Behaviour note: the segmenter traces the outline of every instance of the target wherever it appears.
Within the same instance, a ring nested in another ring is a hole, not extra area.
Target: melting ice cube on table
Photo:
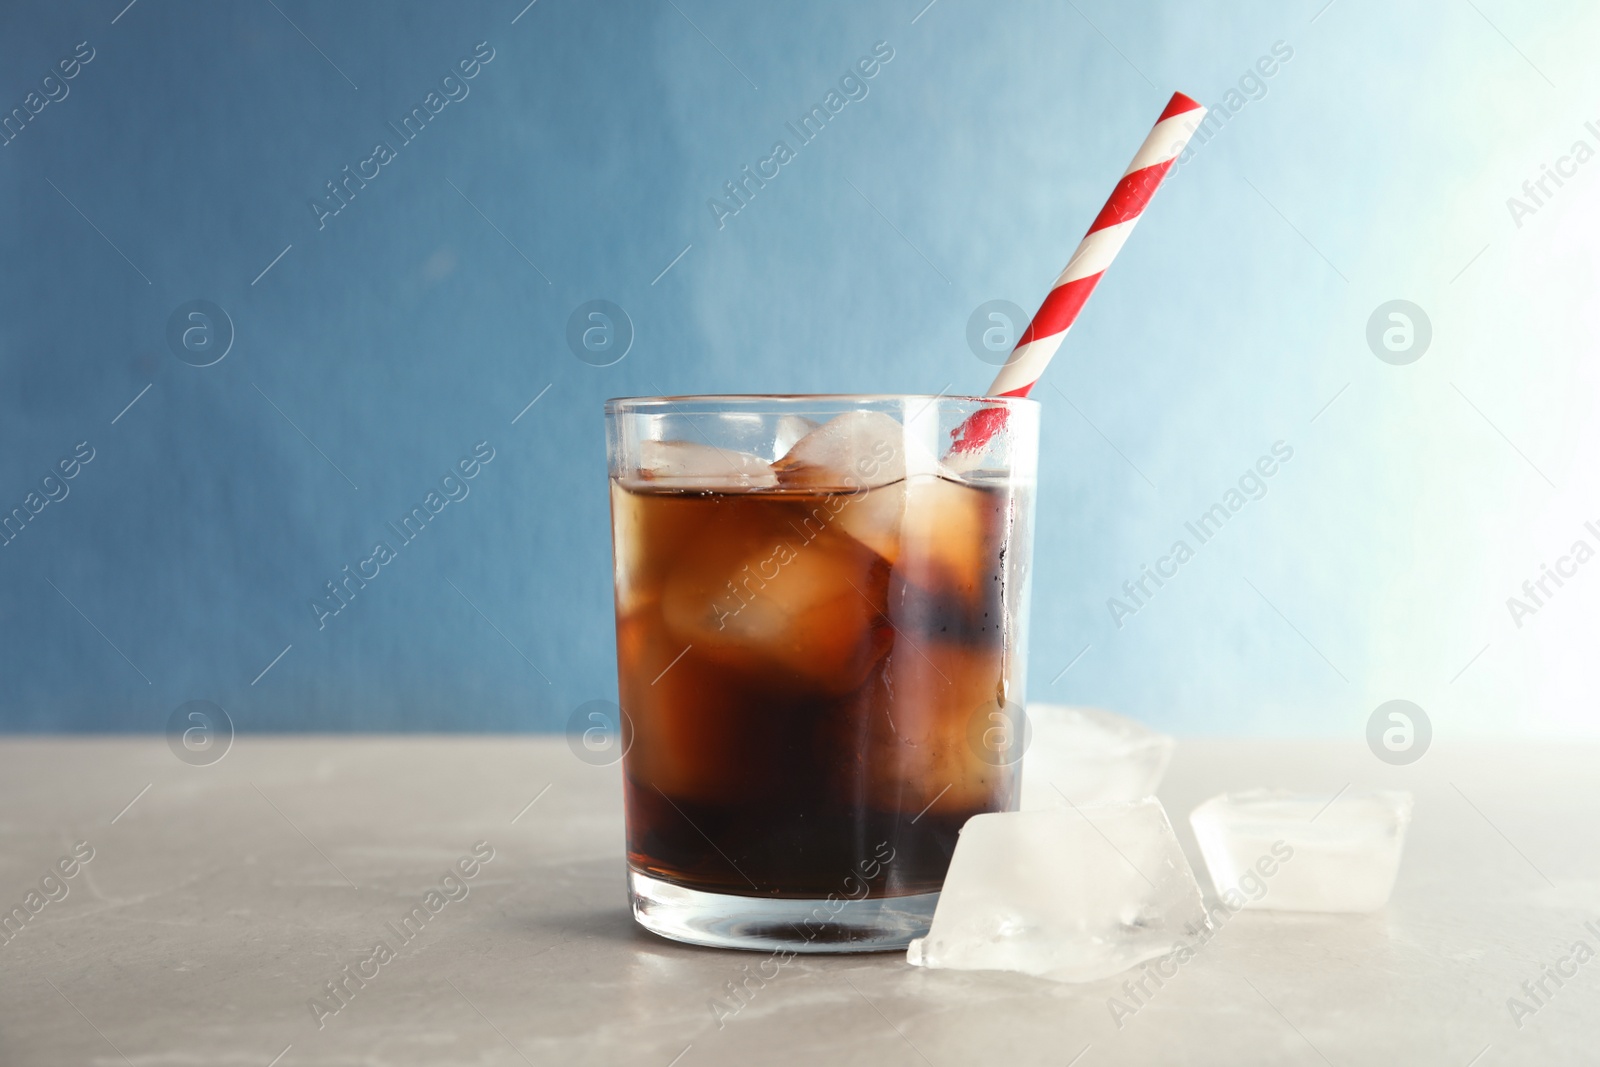
[[[1021,808],[1025,810],[1086,804],[1133,801],[1156,793],[1175,748],[1174,738],[1151,730],[1131,719],[1097,709],[1031,703],[1026,707],[1031,736],[1023,760]]]
[[[1344,792],[1330,802],[1330,797],[1260,789],[1214,797],[1193,810],[1189,818],[1214,886],[1229,905],[1291,911],[1370,912],[1385,906],[1396,879],[1413,805],[1411,793],[1386,791]]]
[[[908,961],[917,966],[971,970],[1010,970],[1064,982],[1085,982],[1107,977],[1163,954],[1201,934],[1209,926],[1200,891],[1160,802],[1151,797],[1134,803],[975,815],[962,829],[928,936],[910,943]]]

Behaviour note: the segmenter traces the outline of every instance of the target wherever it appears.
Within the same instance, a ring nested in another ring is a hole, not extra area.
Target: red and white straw
[[[986,395],[1026,397],[1061,344],[1087,300],[1138,221],[1148,203],[1207,112],[1205,108],[1189,96],[1175,93],[1040,307]]]

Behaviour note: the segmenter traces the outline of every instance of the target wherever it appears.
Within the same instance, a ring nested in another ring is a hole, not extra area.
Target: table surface
[[[1181,1064],[1492,1065],[1600,1062],[1600,959],[1561,963],[1577,940],[1599,951],[1600,857],[1600,745],[1551,743],[1436,745],[1415,765],[1391,768],[1360,747],[1326,742],[1182,741],[1161,794],[1199,871],[1185,815],[1210,794],[1263,784],[1332,795],[1344,786],[1412,789],[1416,815],[1393,900],[1380,914],[1338,917],[1243,911],[1118,1026],[1108,1004],[1128,977],[1068,986],[1011,974],[915,970],[898,954],[794,958],[720,1021],[712,1005],[766,957],[681,946],[635,928],[624,900],[619,769],[583,764],[560,738],[241,737],[222,761],[200,768],[179,762],[162,739],[7,739],[0,742],[0,901],[9,912],[82,840],[94,854],[0,951],[0,1065],[300,1065],[733,1064]],[[392,930],[480,840],[494,849],[460,899],[431,898],[439,909],[409,942]],[[308,1007],[350,963],[369,974],[335,1014]],[[1544,964],[1569,972],[1560,985],[1542,974]],[[367,963],[380,939],[393,958]]]

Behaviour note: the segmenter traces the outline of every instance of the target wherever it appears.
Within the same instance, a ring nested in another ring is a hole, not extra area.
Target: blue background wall
[[[1182,733],[1356,735],[1377,702],[1403,696],[1431,710],[1437,732],[1570,732],[1592,730],[1600,564],[1581,569],[1531,617],[1512,619],[1505,601],[1600,519],[1595,473],[1596,161],[1521,213],[1506,203],[1581,140],[1600,148],[1596,15],[1585,3],[1448,3],[977,3],[967,0],[752,5],[712,0],[424,4],[98,1],[8,4],[0,14],[0,110],[15,108],[84,40],[94,57],[0,152],[0,503],[12,509],[81,441],[95,456],[0,554],[0,727],[16,730],[159,730],[184,700],[216,700],[243,730],[556,729],[579,702],[614,695],[601,402],[607,395],[705,391],[982,391],[992,372],[965,342],[968,315],[989,299],[1034,307],[1173,88],[1233,113],[1166,186],[1046,377],[1031,697],[1105,705]],[[1118,627],[1106,604],[1279,439],[1295,457],[1156,597]],[[320,629],[309,603],[482,440],[496,458],[355,600]],[[718,222],[707,204],[881,41],[894,59],[739,215]],[[606,368],[580,362],[564,339],[573,308],[599,297],[624,307],[637,334],[627,358]],[[1407,367],[1379,361],[1365,339],[1373,310],[1401,297],[1422,306],[1433,325],[1430,349]],[[173,311],[198,298],[223,308],[236,336],[220,363],[193,367],[166,340]],[[389,129],[483,41],[494,57],[409,145]],[[309,203],[384,140],[397,154],[337,215],[319,220]],[[1266,79],[1250,73],[1278,42],[1293,54]]]

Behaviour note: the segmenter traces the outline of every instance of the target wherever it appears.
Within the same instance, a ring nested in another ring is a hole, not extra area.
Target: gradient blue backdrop
[[[1377,702],[1403,696],[1431,709],[1437,731],[1591,730],[1594,575],[1515,626],[1504,601],[1600,513],[1594,469],[1595,162],[1521,219],[1505,203],[1598,120],[1594,14],[1584,4],[1268,2],[742,4],[712,0],[424,4],[97,1],[8,4],[0,15],[0,113],[19,106],[82,41],[94,57],[0,152],[0,507],[12,509],[81,441],[95,457],[0,553],[0,727],[15,730],[158,730],[186,699],[220,702],[242,730],[556,729],[581,701],[615,695],[601,400],[611,395],[708,391],[982,391],[993,371],[967,348],[967,317],[985,300],[1036,304],[1172,89],[1233,112],[1168,182],[1036,394],[1045,406],[1030,697],[1109,706],[1182,733],[1358,735]],[[1280,439],[1295,457],[1149,604],[1118,627],[1105,603]],[[349,606],[320,629],[309,603],[482,440],[496,458]],[[881,41],[894,58],[738,215],[719,222],[708,204]],[[483,42],[494,58],[338,215],[318,221],[313,202]],[[1378,361],[1364,338],[1372,310],[1396,297],[1420,303],[1432,318],[1432,349],[1406,368]],[[594,368],[568,350],[568,315],[597,297],[624,307],[637,337],[620,364]],[[165,336],[174,309],[199,298],[224,308],[237,335],[226,358],[203,369],[177,359]]]

